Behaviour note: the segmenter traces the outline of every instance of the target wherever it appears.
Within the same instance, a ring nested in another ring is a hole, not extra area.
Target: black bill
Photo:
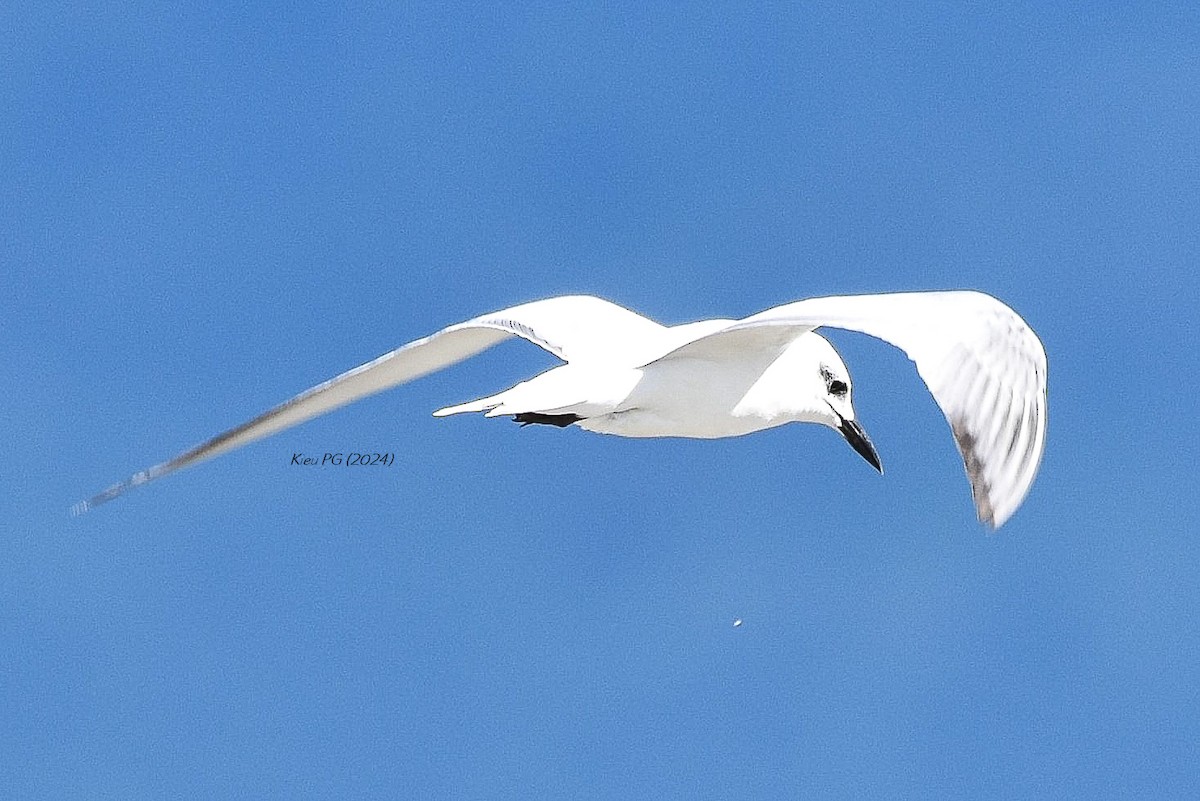
[[[875,448],[862,427],[857,421],[842,419],[839,430],[853,449],[882,474],[882,468],[880,460]]]

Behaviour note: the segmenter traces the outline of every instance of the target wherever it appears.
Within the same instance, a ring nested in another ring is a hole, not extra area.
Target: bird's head
[[[788,349],[783,358],[788,362],[787,368],[793,379],[799,381],[798,393],[803,399],[804,412],[800,418],[806,422],[816,422],[837,430],[857,453],[882,474],[882,467],[878,454],[858,420],[852,402],[852,384],[849,372],[841,357],[827,340],[815,332],[809,332],[798,338]]]

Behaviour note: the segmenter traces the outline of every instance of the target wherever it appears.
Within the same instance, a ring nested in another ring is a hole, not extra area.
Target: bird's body
[[[835,351],[818,333],[808,331],[781,349],[773,343],[752,351],[742,351],[737,359],[706,356],[659,358],[639,367],[618,367],[611,365],[568,364],[549,370],[500,394],[433,412],[437,416],[480,411],[491,417],[528,414],[577,416],[579,428],[599,433],[638,438],[671,437],[710,439],[738,436],[793,422],[818,422],[819,410],[806,406],[804,394],[791,391],[801,373],[795,368],[818,349],[843,375],[846,371]]]
[[[819,298],[779,306],[742,320],[708,320],[668,328],[609,302],[589,296],[566,296],[528,303],[447,327],[313,388],[255,418],[78,505],[77,512],[111,499],[132,487],[232,449],[356,400],[451,365],[514,335],[527,340],[560,357],[564,363],[498,394],[436,411],[436,417],[469,412],[511,417],[522,424],[546,424],[626,437],[682,437],[710,439],[743,435],[792,422],[820,423],[836,429],[877,469],[880,460],[853,412],[850,373],[832,345],[813,329],[829,325],[872,334],[906,351],[946,415],[964,459],[981,521],[1000,526],[1022,502],[1037,472],[1045,441],[1046,359],[1039,339],[1015,312],[990,296],[975,292],[930,292]]]

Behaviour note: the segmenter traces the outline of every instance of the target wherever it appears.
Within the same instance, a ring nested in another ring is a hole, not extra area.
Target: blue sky
[[[820,4],[495,9],[489,5],[252,8],[131,3],[105,10],[61,3],[0,12],[0,321],[6,431],[0,595],[0,795],[13,798],[310,797],[516,798],[1183,797],[1200,793],[1200,655],[1195,416],[1200,184],[1200,14],[1188,4],[1099,4],[842,8]],[[1041,474],[1022,510],[994,536],[977,525],[950,432],[904,355],[863,335],[833,334],[855,377],[856,406],[888,469],[882,479],[830,431],[796,425],[726,442],[630,441],[428,412],[505,387],[553,361],[519,342],[139,490],[78,520],[66,516],[70,503],[358,363],[473,314],[557,293],[597,293],[667,323],[741,314],[815,294],[977,287],[1012,304],[1041,334],[1050,358],[1050,433]],[[356,471],[289,467],[292,452],[394,451],[394,467]]]

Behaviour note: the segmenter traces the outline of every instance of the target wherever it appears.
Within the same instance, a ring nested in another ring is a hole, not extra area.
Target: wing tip
[[[156,478],[164,472],[161,465],[154,468],[138,472],[125,481],[121,481],[90,497],[73,504],[69,511],[72,518],[78,517],[97,507],[110,501],[132,489]]]
[[[999,498],[994,489],[984,476],[984,465],[976,450],[977,439],[961,424],[952,424],[953,434],[963,460],[978,518],[981,523],[992,531],[998,530],[1013,516],[1022,503],[1029,488],[1028,484],[1014,492],[1012,488],[1006,488]]]
[[[72,505],[69,510],[70,517],[77,518],[85,514],[96,507],[103,504],[125,492],[131,486],[126,482],[122,482],[90,497]]]
[[[984,477],[984,466],[976,450],[976,438],[962,423],[952,423],[952,431],[964,463],[979,521],[993,531],[1002,526],[1012,511],[998,515],[992,496],[992,488]]]

